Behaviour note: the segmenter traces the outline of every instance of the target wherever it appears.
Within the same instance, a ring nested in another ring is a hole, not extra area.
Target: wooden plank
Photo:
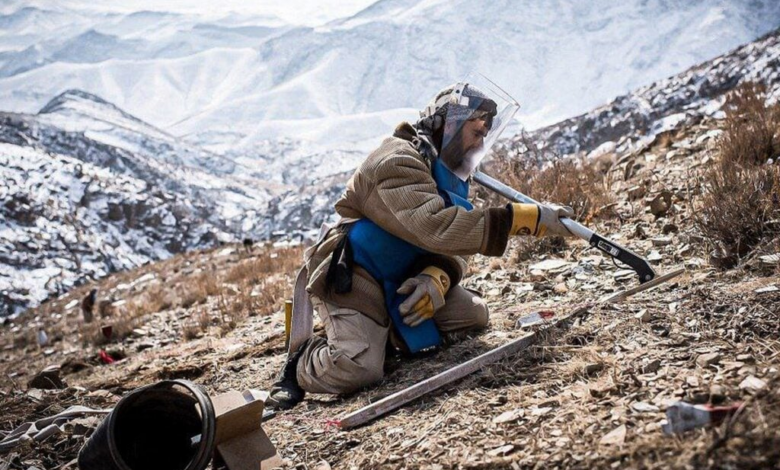
[[[570,320],[587,312],[591,305],[585,305],[577,308],[570,314],[543,325],[539,329],[499,347],[489,351],[462,364],[455,366],[419,383],[390,395],[345,416],[339,422],[339,427],[343,429],[349,429],[366,423],[378,417],[396,409],[424,395],[473,373],[487,365],[494,363],[506,357],[517,353],[527,348],[537,340],[539,332],[566,325]],[[601,300],[597,304],[613,303],[621,301],[632,295],[649,289],[678,276],[683,273],[686,269],[678,269],[635,287],[623,291]]]
[[[339,422],[339,427],[343,429],[349,429],[363,424],[396,409],[413,400],[473,373],[487,365],[491,364],[525,349],[537,341],[540,332],[559,325],[587,311],[589,306],[583,306],[566,316],[562,317],[539,329],[499,347],[495,348],[462,364],[453,367],[403,390],[399,391],[343,417]]]
[[[652,288],[660,284],[668,281],[684,273],[685,269],[681,268],[671,272],[657,277],[650,281],[640,284],[637,286],[624,290],[603,299],[598,303],[612,303],[621,301],[635,294]]]
[[[348,429],[363,424],[395,409],[415,399],[431,392],[445,385],[469,375],[487,365],[526,348],[535,342],[537,336],[536,332],[529,334],[474,358],[464,363],[442,372],[432,377],[386,397],[361,409],[347,415],[339,421],[339,428]]]

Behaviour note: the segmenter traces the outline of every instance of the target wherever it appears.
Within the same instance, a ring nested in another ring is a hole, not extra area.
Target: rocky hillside
[[[364,156],[360,151],[330,151],[293,141],[265,141],[250,152],[221,149],[219,136],[205,147],[171,135],[131,115],[100,98],[74,89],[55,97],[36,114],[0,113],[0,141],[8,144],[0,151],[9,164],[1,170],[24,181],[37,181],[45,190],[33,197],[30,188],[3,180],[6,242],[0,248],[6,260],[0,282],[5,305],[0,314],[18,312],[78,284],[113,271],[164,258],[181,251],[246,237],[265,239],[277,235],[289,238],[309,237],[322,222],[333,218],[332,205],[342,192],[351,170]],[[721,107],[726,93],[747,80],[764,83],[775,98],[780,91],[780,33],[776,32],[673,77],[651,84],[592,111],[502,144],[511,155],[524,151],[529,140],[559,155],[623,153],[645,147],[660,133],[710,117],[722,117]],[[129,195],[106,196],[107,204],[89,206],[84,195],[102,193],[89,174],[108,171],[117,182],[123,176],[144,187]],[[75,245],[66,248],[57,240],[24,244],[29,238],[40,239],[47,230],[43,226],[54,220],[79,220]],[[72,167],[29,166],[22,161],[33,155],[56,162],[76,160],[67,180],[72,186],[57,183],[46,175]],[[101,232],[111,226],[112,241],[86,235]],[[80,266],[62,262],[82,257],[73,253],[90,253]],[[35,198],[38,207],[18,202]],[[33,284],[24,286],[23,279],[33,279]],[[27,218],[26,227],[18,218]]]
[[[5,310],[3,314],[15,314],[27,307],[36,305],[53,295],[58,295],[90,280],[102,278],[110,273],[134,268],[154,260],[159,260],[195,247],[213,245],[222,230],[202,218],[204,206],[197,207],[181,193],[170,192],[149,185],[146,180],[116,172],[108,168],[71,157],[49,154],[27,146],[0,143],[0,209],[2,241],[0,248],[0,302]]]
[[[36,115],[0,113],[0,150],[2,180],[0,184],[3,242],[0,252],[3,259],[0,286],[4,314],[15,313],[90,280],[199,247],[208,246],[243,235],[242,224],[252,221],[245,212],[262,207],[271,193],[262,180],[223,177],[236,171],[234,163],[185,144],[124,112],[99,98],[79,91],[69,91],[55,98]],[[257,236],[250,230],[246,230],[247,236]]]
[[[378,385],[345,397],[310,395],[301,406],[263,424],[288,468],[540,468],[775,468],[780,462],[777,437],[780,371],[778,257],[765,252],[746,260],[737,270],[722,272],[709,264],[708,245],[692,222],[702,188],[699,177],[716,161],[723,121],[705,116],[696,124],[679,126],[652,144],[628,154],[618,153],[607,174],[616,216],[591,222],[593,229],[647,257],[660,273],[686,268],[685,275],[619,305],[594,306],[568,329],[549,333],[537,346],[420,399],[363,427],[343,432],[333,426],[345,414],[527,333],[517,322],[532,312],[549,311],[554,318],[636,283],[636,277],[579,241],[551,247],[518,238],[500,260],[474,256],[464,285],[482,292],[492,312],[488,330],[465,335],[436,353],[414,358],[388,356],[385,379]],[[190,252],[77,288],[5,325],[0,338],[1,405],[5,411],[2,432],[75,404],[107,408],[132,388],[164,379],[185,377],[201,384],[210,392],[270,387],[285,358],[283,300],[291,295],[291,284],[302,253],[299,247],[260,246],[252,254],[235,245],[212,250]],[[30,441],[0,456],[16,468],[56,468],[73,459],[98,421],[94,418],[76,427],[65,426],[43,442]],[[737,414],[717,425],[673,436],[663,433],[669,407],[678,402],[724,406]],[[97,321],[84,323],[78,302],[94,286],[114,307]],[[60,365],[61,387],[46,391],[24,385],[47,365]],[[657,209],[653,201],[669,197],[669,203]],[[47,342],[38,344],[39,331],[48,332]]]
[[[646,108],[646,131],[620,133],[621,126],[576,145],[582,153],[608,141],[614,142],[573,167],[575,176],[597,166],[599,187],[570,185],[589,196],[598,192],[611,198],[587,224],[598,232],[646,257],[660,274],[684,267],[684,275],[615,305],[595,305],[595,300],[635,285],[637,276],[579,240],[562,243],[515,238],[502,258],[473,257],[463,284],[482,293],[492,313],[489,327],[483,331],[464,334],[436,352],[418,357],[388,356],[383,382],[345,397],[310,395],[299,407],[263,424],[288,468],[745,468],[780,467],[780,316],[780,209],[776,197],[780,176],[773,152],[780,148],[780,104],[768,108],[763,97],[741,103],[772,125],[761,161],[750,163],[755,174],[775,177],[767,186],[759,179],[724,189],[734,197],[764,199],[770,208],[765,214],[726,210],[729,200],[711,200],[729,147],[761,136],[741,120],[751,117],[721,110],[722,97],[716,93],[706,104],[692,91],[690,107],[682,102],[655,112]],[[4,411],[0,432],[7,433],[21,423],[48,416],[74,404],[106,408],[135,387],[170,378],[193,379],[212,393],[270,387],[285,358],[283,301],[291,296],[291,284],[302,257],[302,247],[279,243],[247,250],[238,245],[185,253],[88,283],[4,323],[0,337],[0,406]],[[564,329],[549,331],[537,345],[356,429],[345,431],[334,426],[344,415],[527,333],[527,315],[545,310],[554,319],[586,306],[586,313]],[[52,430],[55,434],[39,442],[30,440],[0,455],[0,466],[16,469],[67,467],[99,420],[93,419]],[[766,231],[735,264],[723,265],[710,249],[717,243],[702,231],[703,213],[717,214],[721,207],[738,221],[767,220]],[[688,432],[667,434],[676,406],[720,407],[729,416]],[[732,86],[743,80],[752,65],[737,58],[774,48],[777,34],[716,60],[714,70],[723,70]],[[87,324],[78,303],[94,287],[103,308]],[[62,382],[41,390],[31,379],[47,366],[59,366]],[[767,92],[776,96],[777,61],[769,58],[757,76],[766,78]],[[505,154],[514,162],[534,141],[507,142]],[[685,96],[672,78],[658,96]],[[309,216],[286,203],[278,207],[291,218]],[[117,182],[117,191],[133,192],[133,179]],[[60,158],[29,150],[30,161]],[[76,161],[63,159],[61,164],[74,173]],[[67,180],[64,176],[52,174],[47,184]],[[585,116],[614,112],[611,106]],[[684,118],[663,120],[681,112]]]

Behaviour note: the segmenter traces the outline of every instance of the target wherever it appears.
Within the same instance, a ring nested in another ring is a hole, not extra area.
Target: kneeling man
[[[545,236],[569,234],[558,218],[572,215],[571,209],[554,205],[510,204],[505,207],[476,208],[468,201],[469,177],[519,107],[515,101],[490,83],[480,87],[470,82],[460,82],[439,92],[414,124],[403,122],[357,169],[334,208],[341,218],[338,224],[323,234],[317,244],[307,250],[300,282],[306,283],[306,293],[325,327],[326,337],[313,336],[303,341],[292,341],[286,364],[272,390],[268,405],[277,409],[291,408],[303,399],[305,392],[343,394],[382,380],[387,341],[411,353],[439,345],[442,334],[485,327],[488,323],[488,308],[479,296],[459,285],[466,268],[465,255],[502,256],[511,235]]]

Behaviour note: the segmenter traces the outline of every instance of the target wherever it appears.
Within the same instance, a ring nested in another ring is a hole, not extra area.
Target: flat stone
[[[569,290],[565,283],[561,282],[561,283],[555,285],[553,289],[555,293],[562,294],[567,293]]]
[[[515,446],[512,444],[506,444],[508,445],[501,446],[492,450],[488,451],[487,454],[494,457],[501,455],[505,455],[509,453],[513,450]]]
[[[634,271],[630,269],[621,269],[613,273],[613,278],[617,280],[622,280],[627,279],[635,275],[635,271]]]
[[[658,237],[656,238],[651,239],[653,246],[660,247],[669,245],[673,242],[671,237]]]
[[[67,387],[60,377],[60,366],[54,365],[46,367],[28,382],[28,387],[32,389],[52,390],[63,389]]]
[[[759,257],[761,265],[766,266],[772,267],[780,265],[780,253],[775,254],[765,255]]]
[[[643,323],[649,322],[652,318],[652,314],[646,309],[641,309],[635,316],[636,319]]]
[[[624,444],[626,436],[627,431],[625,425],[621,425],[602,437],[600,440],[600,445],[615,445],[619,446]]]
[[[531,414],[534,416],[542,416],[550,412],[554,408],[550,407],[536,407],[531,409]]]
[[[753,292],[760,294],[768,293],[777,292],[780,288],[774,285],[770,285],[762,288],[757,289]]]
[[[743,390],[750,391],[758,391],[764,389],[767,385],[765,381],[756,377],[751,375],[747,377],[739,384],[739,388]]]
[[[699,367],[705,368],[711,365],[719,363],[722,357],[719,353],[711,353],[707,354],[702,354],[697,357],[696,362]]]
[[[651,412],[656,412],[660,411],[660,407],[644,402],[636,402],[631,404],[631,407],[634,411],[642,413]]]
[[[537,270],[542,271],[560,272],[564,270],[569,267],[572,263],[564,260],[556,259],[548,259],[550,260],[545,260],[530,266],[529,270],[533,271]]]
[[[515,421],[523,417],[525,413],[524,409],[521,408],[512,410],[503,413],[497,417],[492,420],[493,423],[499,424],[511,422]]]

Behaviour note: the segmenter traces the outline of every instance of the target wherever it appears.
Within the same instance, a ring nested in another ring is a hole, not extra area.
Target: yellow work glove
[[[397,294],[409,294],[408,298],[400,304],[399,311],[405,324],[411,327],[415,327],[424,321],[433,317],[434,313],[444,305],[444,297],[450,287],[450,280],[448,275],[441,269],[431,266],[422,271],[419,275],[406,280],[397,290]]]
[[[562,236],[569,237],[573,236],[560,221],[561,217],[573,218],[574,213],[572,208],[549,203],[541,204],[533,204],[513,203],[511,205],[513,216],[512,226],[510,230],[510,235],[533,235],[537,237],[552,236]]]

